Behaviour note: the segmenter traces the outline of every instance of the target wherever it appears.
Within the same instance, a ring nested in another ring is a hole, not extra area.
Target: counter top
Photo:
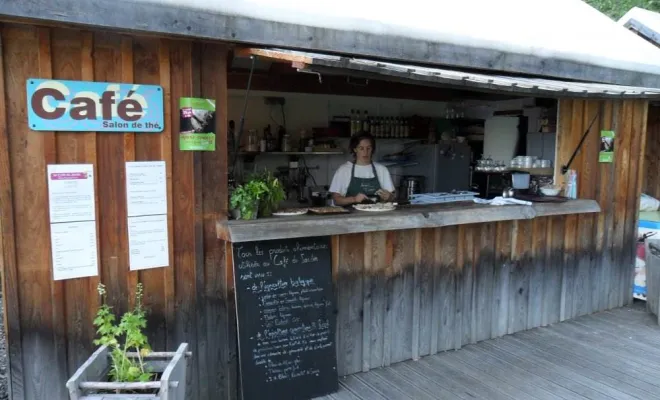
[[[601,209],[596,200],[568,200],[563,203],[535,203],[531,206],[521,205],[496,206],[479,204],[472,202],[460,202],[429,205],[404,206],[392,211],[382,212],[367,212],[351,209],[351,213],[328,215],[318,215],[310,214],[292,217],[275,217],[252,220],[239,220],[219,221],[216,226],[218,238],[233,242],[244,242],[314,236],[322,236],[394,230],[440,227],[444,226],[514,220],[532,219],[537,217],[586,213],[599,213]]]

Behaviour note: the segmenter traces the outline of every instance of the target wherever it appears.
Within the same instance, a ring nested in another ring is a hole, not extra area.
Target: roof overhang
[[[649,41],[660,47],[660,14],[658,13],[637,7],[634,7],[619,19],[618,23],[627,28],[632,30]]]
[[[317,73],[322,78],[323,74],[338,74],[401,82],[410,84],[423,85],[532,97],[565,98],[624,99],[642,98],[647,99],[660,99],[660,89],[556,80],[535,78],[505,76],[492,74],[474,73],[448,69],[435,68],[358,58],[353,58],[280,49],[243,48],[234,50],[235,56],[242,57],[254,56],[275,61],[291,63],[291,66],[300,72]]]
[[[384,2],[377,0],[316,0],[312,2],[284,0],[0,0],[0,17],[50,21],[128,31],[146,32],[220,40],[244,44],[284,48],[435,66],[443,68],[469,68],[503,74],[509,73],[533,75],[552,78],[660,88],[660,50],[628,31],[580,0],[464,0],[457,2],[430,2],[426,0],[410,0],[406,2]]]

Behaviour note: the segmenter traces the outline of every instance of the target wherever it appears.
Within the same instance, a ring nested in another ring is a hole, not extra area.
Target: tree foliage
[[[660,0],[584,0],[593,7],[597,9],[611,18],[617,20],[633,7],[640,7],[651,11],[660,12]]]

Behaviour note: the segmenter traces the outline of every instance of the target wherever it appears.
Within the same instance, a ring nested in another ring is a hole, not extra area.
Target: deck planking
[[[642,302],[636,302],[632,305],[584,316],[544,327],[524,331],[498,338],[464,346],[459,350],[452,350],[421,358],[417,361],[407,361],[340,378],[340,391],[318,399],[329,400],[350,399],[354,400],[471,399],[577,400],[594,399],[660,399],[660,328]]]

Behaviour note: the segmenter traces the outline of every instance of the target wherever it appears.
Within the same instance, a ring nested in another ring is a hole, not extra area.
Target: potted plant
[[[279,179],[273,176],[271,172],[266,170],[253,178],[262,181],[265,185],[265,191],[259,201],[259,216],[264,217],[269,217],[277,210],[281,201],[285,199],[286,195],[284,188]]]
[[[250,179],[249,181],[235,188],[231,196],[230,201],[232,209],[237,211],[236,219],[246,219],[244,220],[256,219],[259,207],[259,203],[263,195],[267,189],[265,183],[258,179]]]
[[[66,383],[71,400],[78,400],[90,395],[112,394],[113,399],[144,397],[166,400],[184,400],[186,391],[186,374],[187,364],[186,357],[193,356],[188,350],[188,343],[182,343],[176,352],[152,352],[146,336],[143,331],[146,327],[146,313],[142,305],[143,289],[139,282],[136,290],[134,307],[125,313],[118,322],[111,308],[106,301],[106,290],[103,284],[98,284],[98,291],[101,298],[101,304],[93,322],[97,329],[98,338],[93,343],[100,346]]]

